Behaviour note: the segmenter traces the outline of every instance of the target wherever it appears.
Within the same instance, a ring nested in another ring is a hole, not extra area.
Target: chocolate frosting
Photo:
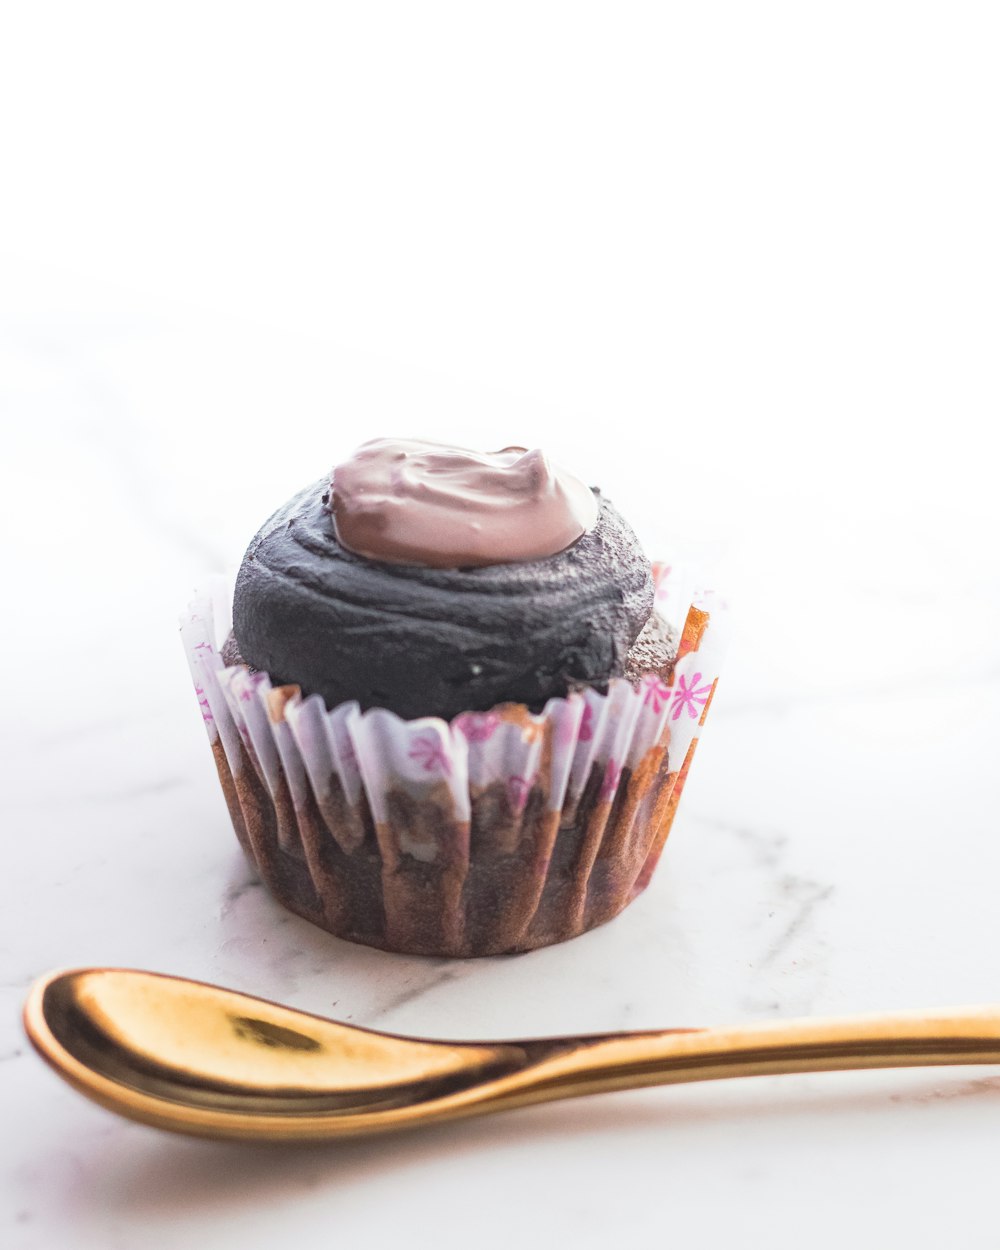
[[[493,453],[483,453],[417,440],[378,439],[366,443],[332,472],[330,506],[340,544],[356,553],[378,560],[446,568],[468,568],[543,558],[561,552],[595,524],[598,508],[594,495],[582,482],[554,466],[541,450],[512,447]]]
[[[303,490],[270,518],[251,542],[238,575],[234,601],[234,635],[241,656],[253,667],[267,671],[276,683],[299,683],[305,694],[320,693],[329,707],[354,698],[365,708],[380,705],[408,718],[431,714],[449,719],[465,710],[485,710],[503,701],[522,702],[537,710],[546,700],[584,684],[603,688],[611,677],[621,675],[629,649],[652,612],[653,590],[650,565],[630,527],[608,500],[593,492],[598,511],[596,523],[566,549],[546,558],[472,568],[434,568],[371,560],[346,549],[338,540],[324,501],[329,484],[324,479]]]

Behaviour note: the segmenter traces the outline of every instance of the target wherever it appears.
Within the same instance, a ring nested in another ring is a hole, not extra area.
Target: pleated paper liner
[[[341,938],[407,954],[474,956],[523,951],[565,940],[614,918],[648,884],[665,844],[717,680],[722,644],[722,607],[710,593],[684,594],[682,579],[657,565],[657,608],[681,638],[670,681],[648,672],[636,685],[613,679],[605,695],[590,689],[550,700],[538,715],[515,703],[443,719],[404,720],[389,711],[346,703],[329,710],[318,696],[303,697],[297,686],[274,687],[266,674],[224,665],[218,650],[229,628],[224,590],[198,596],[183,619],[182,634],[198,699],[236,835],[267,888],[284,906]]]

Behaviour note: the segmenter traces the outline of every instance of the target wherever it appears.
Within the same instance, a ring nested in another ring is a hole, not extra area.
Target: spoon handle
[[[824,1019],[810,1019],[701,1030],[636,1033],[579,1039],[573,1048],[548,1055],[525,1071],[520,1090],[508,1090],[516,1102],[537,1101],[627,1088],[756,1075],[910,1066],[1000,1063],[1000,1005]]]

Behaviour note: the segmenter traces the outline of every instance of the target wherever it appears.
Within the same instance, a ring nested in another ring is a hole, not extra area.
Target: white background
[[[13,1246],[327,1245],[333,1236],[379,1245],[502,1245],[571,1234],[580,1246],[673,1239],[723,1246],[754,1229],[777,1245],[885,1242],[998,1246],[988,1202],[998,1086],[995,1072],[821,1078],[618,1097],[393,1144],[286,1155],[179,1142],[118,1123],[63,1090],[23,1047],[15,1016],[30,978],[56,963],[129,963],[200,976],[394,1030],[448,1034],[558,1032],[976,1001],[998,997],[996,905],[1000,652],[998,441],[1000,19],[992,3],[875,3],[856,4],[12,4],[0,9],[0,393],[5,612],[3,956],[4,1224]],[[734,594],[737,638],[660,878],[616,924],[557,951],[448,969],[359,952],[287,918],[250,886],[231,845],[174,634],[174,615],[198,577],[231,563],[268,512],[368,436],[412,433],[482,447],[538,443],[614,498],[654,554],[691,553]]]

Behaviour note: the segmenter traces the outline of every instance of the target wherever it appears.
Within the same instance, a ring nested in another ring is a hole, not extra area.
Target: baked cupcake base
[[[517,704],[459,716],[451,724],[428,718],[408,722],[378,708],[365,713],[349,703],[331,710],[292,687],[272,687],[267,675],[224,665],[217,652],[213,614],[207,599],[196,605],[184,623],[185,642],[223,790],[238,840],[270,892],[290,910],[341,938],[388,950],[421,955],[468,957],[520,952],[563,941],[609,921],[646,887],[662,852],[717,679],[718,612],[702,600],[686,612],[677,659],[668,681],[650,672],[634,684],[619,678],[604,695],[590,689],[551,701],[538,715]]]

